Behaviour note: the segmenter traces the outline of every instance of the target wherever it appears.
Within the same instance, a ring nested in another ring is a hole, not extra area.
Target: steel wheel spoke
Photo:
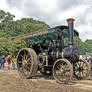
[[[60,69],[59,66],[55,67],[59,70]]]
[[[28,57],[27,62],[32,59],[30,57],[29,59]]]
[[[28,58],[29,55],[30,57],[29,53],[26,55],[26,61]]]
[[[31,65],[31,61],[30,63],[27,63],[27,65]]]
[[[22,56],[21,54],[19,55],[23,58],[21,59],[24,60],[23,54]]]
[[[30,72],[30,67],[27,66],[27,68]]]
[[[24,52],[23,57],[24,55],[24,61],[25,59],[25,55],[26,57],[25,49]]]
[[[22,61],[18,61],[19,64],[22,64]]]

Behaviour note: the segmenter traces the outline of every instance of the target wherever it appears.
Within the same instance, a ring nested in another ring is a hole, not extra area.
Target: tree
[[[12,54],[10,55],[16,56],[18,51],[19,51],[20,48],[27,46],[26,45],[25,41],[11,41],[12,37],[19,36],[17,35],[22,35],[24,34],[33,32],[39,30],[49,28],[49,25],[48,25],[44,22],[36,20],[35,20],[32,18],[23,18],[19,20],[13,21],[15,20],[13,20],[15,16],[11,14],[8,12],[6,12],[2,10],[0,10],[0,55],[7,55]],[[22,45],[22,47],[21,46],[21,42],[23,42]]]

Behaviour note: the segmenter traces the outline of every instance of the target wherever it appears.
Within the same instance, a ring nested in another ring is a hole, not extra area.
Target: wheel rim
[[[72,74],[72,67],[71,69],[72,66],[68,64],[68,63],[63,60],[58,60],[60,61],[56,62],[53,69],[54,69],[53,72],[54,78],[55,78],[57,82],[64,83],[65,83],[71,80]]]
[[[80,60],[74,64],[74,74],[76,78],[80,79],[88,77],[89,73],[89,65],[86,61],[82,60]]]
[[[22,50],[22,52],[21,50],[18,56],[17,62],[18,70],[22,75],[22,76],[27,77],[31,76],[30,75],[31,67],[31,59],[32,61],[30,53],[26,50]]]

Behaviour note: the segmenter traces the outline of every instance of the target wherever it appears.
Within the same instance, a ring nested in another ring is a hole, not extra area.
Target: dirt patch
[[[18,73],[17,70],[8,70],[6,66],[5,70],[0,70],[0,92],[92,92],[92,82],[91,78],[90,80],[73,81],[75,82],[70,85],[62,84],[55,83],[57,82],[53,79],[53,77],[52,76],[48,77],[49,76],[44,76],[39,73],[34,77],[32,79],[28,79],[28,80],[20,78]]]

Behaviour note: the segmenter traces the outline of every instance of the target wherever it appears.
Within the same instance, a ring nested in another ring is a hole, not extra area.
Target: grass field
[[[0,74],[0,78],[2,78],[4,76]]]
[[[13,58],[13,60],[16,64],[17,59],[18,58]]]

